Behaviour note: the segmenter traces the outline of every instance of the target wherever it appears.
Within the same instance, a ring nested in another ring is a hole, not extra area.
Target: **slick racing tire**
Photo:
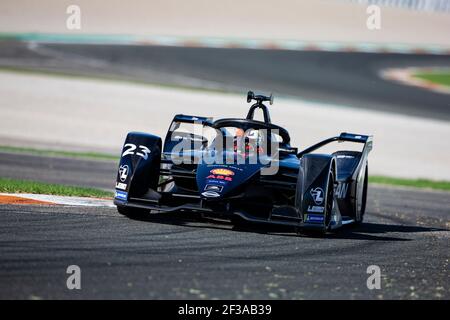
[[[364,217],[366,206],[367,199],[368,179],[368,165],[366,165],[364,176],[362,183],[363,186],[361,191],[357,192],[356,199],[355,210],[356,208],[355,220],[355,224],[358,225],[362,223],[364,219]]]
[[[122,206],[117,206],[117,210],[119,213],[123,215],[131,218],[136,217],[141,217],[150,212],[149,211],[149,210],[137,208],[133,208]]]
[[[329,229],[331,224],[332,214],[334,203],[334,197],[335,177],[334,170],[331,170],[329,174],[328,181],[327,193],[325,209],[324,216],[325,214],[324,221],[324,225],[322,230],[322,233],[326,233]]]

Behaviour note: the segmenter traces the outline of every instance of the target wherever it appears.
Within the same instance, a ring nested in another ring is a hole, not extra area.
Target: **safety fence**
[[[420,11],[435,12],[446,13],[450,13],[450,0],[345,0],[357,3],[367,5],[374,4],[382,6],[388,6],[397,7],[414,10]]]

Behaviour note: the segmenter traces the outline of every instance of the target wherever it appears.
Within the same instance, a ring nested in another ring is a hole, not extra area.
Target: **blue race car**
[[[368,155],[372,147],[372,136],[346,133],[327,139],[301,151],[290,145],[290,137],[287,130],[272,123],[268,108],[263,102],[273,103],[273,96],[256,95],[250,91],[247,95],[247,102],[255,101],[245,118],[229,118],[214,120],[198,116],[176,115],[172,121],[164,141],[159,137],[151,134],[135,132],[128,133],[122,151],[116,181],[115,204],[119,212],[128,216],[145,215],[153,211],[162,212],[194,212],[204,216],[231,220],[234,224],[242,221],[290,226],[302,229],[324,232],[351,223],[359,224],[363,221],[366,205],[368,177]],[[353,142],[361,145],[360,151],[343,150],[328,154],[313,153],[318,149],[332,142]],[[263,122],[256,120],[254,116],[257,109],[262,111]]]

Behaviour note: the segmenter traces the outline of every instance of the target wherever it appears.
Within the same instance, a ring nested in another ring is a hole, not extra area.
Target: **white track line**
[[[76,206],[99,207],[115,207],[111,199],[104,199],[94,198],[80,197],[58,196],[52,195],[36,194],[14,193],[16,194],[0,193],[0,195],[12,196],[21,198],[47,202],[60,205]]]
[[[252,49],[261,50],[280,50],[303,51],[353,52],[377,53],[422,54],[445,55],[450,55],[450,47],[434,45],[419,45],[388,43],[354,42],[320,41],[284,40],[251,39],[208,37],[153,36],[138,36],[106,37],[85,35],[76,37],[72,37],[65,35],[43,34],[38,34],[31,36],[17,34],[17,39],[24,41],[30,41],[34,43],[53,44],[57,43],[70,44],[89,44],[96,43],[114,45],[144,45],[178,47],[213,48]]]
[[[439,93],[450,94],[450,87],[442,85],[423,79],[418,78],[413,75],[423,72],[428,73],[432,73],[435,71],[442,71],[442,69],[436,68],[422,68],[410,67],[408,68],[394,68],[382,70],[380,73],[381,77],[387,80],[395,81],[407,85],[414,86],[429,90],[434,91]]]

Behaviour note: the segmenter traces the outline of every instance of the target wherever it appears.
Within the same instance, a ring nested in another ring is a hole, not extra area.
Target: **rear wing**
[[[332,142],[346,142],[363,143],[364,146],[361,152],[361,156],[356,167],[353,171],[351,178],[354,180],[356,180],[367,160],[369,152],[372,150],[373,144],[373,136],[364,135],[349,133],[344,132],[339,135],[322,141],[304,150],[297,154],[297,157],[301,158],[304,155],[310,153],[323,146]]]
[[[330,143],[335,142],[346,142],[363,143],[365,144],[363,150],[362,149],[363,156],[368,154],[372,149],[373,143],[373,136],[364,135],[349,133],[344,132],[337,136],[329,138],[311,146],[300,152],[297,155],[299,158],[306,154],[310,153]]]
[[[203,125],[207,125],[211,126],[212,124],[212,118],[188,115],[178,114],[173,118],[172,122],[178,122],[195,123],[199,123]]]
[[[346,133],[344,132],[343,134],[342,132],[338,138],[338,141],[346,141],[360,143],[367,143],[367,142],[372,140],[372,136],[362,135],[350,133]]]

